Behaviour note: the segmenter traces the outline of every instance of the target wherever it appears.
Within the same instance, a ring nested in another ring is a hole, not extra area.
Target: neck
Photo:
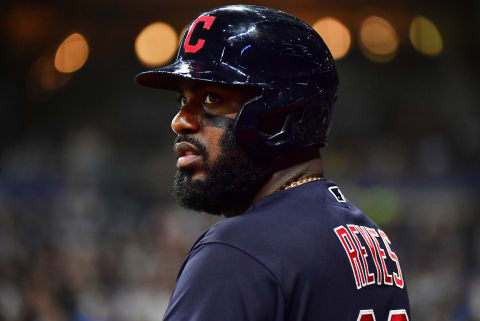
[[[319,177],[323,177],[324,173],[322,161],[319,157],[300,163],[296,164],[290,167],[282,169],[274,173],[272,176],[256,195],[253,200],[251,205],[260,199],[272,194],[280,189],[284,186],[294,181],[313,176]]]

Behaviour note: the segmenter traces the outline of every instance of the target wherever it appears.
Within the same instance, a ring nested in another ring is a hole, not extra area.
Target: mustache
[[[180,135],[178,136],[177,136],[174,142],[174,144],[182,142],[186,142],[191,144],[195,146],[198,150],[203,159],[207,159],[208,155],[205,145],[203,144],[198,140],[190,136],[184,135]],[[173,149],[175,152],[175,145],[173,145]]]

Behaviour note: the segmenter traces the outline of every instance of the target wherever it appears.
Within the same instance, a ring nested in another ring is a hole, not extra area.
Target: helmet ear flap
[[[303,122],[304,108],[300,106],[295,108],[285,110],[280,116],[283,116],[283,121],[281,127],[277,132],[272,134],[267,137],[267,141],[271,141],[275,145],[282,142],[285,143],[291,140],[295,140],[297,135],[294,133],[298,133],[302,122]]]
[[[266,137],[273,137],[279,135],[283,132],[287,131],[291,124],[292,118],[291,109],[284,108],[271,111],[266,111],[261,114],[259,123],[257,129],[262,134]]]
[[[238,142],[258,155],[266,158],[280,159],[313,147],[321,147],[325,146],[333,112],[335,107],[337,88],[333,87],[325,90],[315,91],[309,94],[304,92],[297,101],[293,100],[290,105],[278,106],[284,99],[278,99],[284,93],[268,88],[263,88],[261,94],[245,104],[237,116],[235,131]]]
[[[263,105],[264,101],[261,99],[245,105],[237,117],[236,132],[238,141],[245,147],[266,158],[281,158],[299,151],[305,146],[301,143],[305,140],[306,133],[305,126],[306,122],[304,118],[306,114],[304,104],[286,106],[283,108],[266,111]]]

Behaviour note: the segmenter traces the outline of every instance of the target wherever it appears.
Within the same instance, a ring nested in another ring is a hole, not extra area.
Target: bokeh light
[[[54,64],[56,69],[61,72],[66,73],[70,73],[76,71],[82,67],[85,63],[88,57],[89,51],[88,43],[82,35],[78,33],[74,33],[66,38],[61,44],[58,48],[55,56],[55,60]]]
[[[370,60],[377,62],[387,62],[393,59],[397,51],[399,40],[396,32],[392,25],[386,20],[377,16],[370,16],[363,21],[360,32],[361,49]]]
[[[338,60],[345,56],[349,50],[351,45],[351,36],[349,31],[347,27],[338,20],[334,18],[330,17],[326,17],[316,21],[313,25],[314,30],[318,32],[324,40],[329,48],[331,52],[334,59]]]
[[[45,41],[45,38],[49,36],[52,20],[52,16],[48,9],[37,7],[32,7],[20,2],[16,2],[9,10],[7,5],[2,11],[2,21],[5,33],[16,47],[16,49],[22,52],[28,51],[29,45],[30,45],[38,41]]]
[[[410,30],[409,32],[410,40],[414,48],[420,52],[425,55],[431,56],[435,56],[440,54],[443,50],[443,41],[440,33],[436,26],[430,20],[425,17],[421,16],[416,16],[412,21],[410,25]]]
[[[176,51],[178,41],[178,37],[176,31],[169,24],[161,22],[156,22],[145,27],[138,35],[135,42],[135,51],[138,58],[144,65],[151,67],[158,66],[167,63],[172,57]]]
[[[48,91],[57,89],[63,86],[67,83],[70,78],[70,74],[66,73],[61,73],[57,71],[53,63],[52,59],[45,57],[41,57],[36,60],[32,66],[32,74],[33,78],[37,81],[41,88]]]

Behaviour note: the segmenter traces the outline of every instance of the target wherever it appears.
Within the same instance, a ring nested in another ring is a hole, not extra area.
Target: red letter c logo
[[[209,30],[214,21],[216,17],[212,16],[201,16],[194,21],[188,33],[184,43],[184,48],[185,52],[192,53],[194,53],[198,51],[204,46],[205,40],[203,39],[198,39],[197,43],[195,45],[191,45],[189,42],[192,34],[198,22],[204,22],[203,30],[204,29],[205,29]]]

